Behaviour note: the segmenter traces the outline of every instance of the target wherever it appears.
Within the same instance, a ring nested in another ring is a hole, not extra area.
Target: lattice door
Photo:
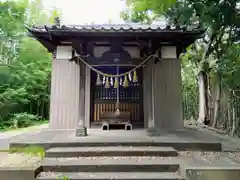
[[[141,124],[142,121],[143,123],[143,108],[142,101],[143,103],[142,88],[142,69],[138,69],[137,71],[138,81],[137,83],[132,83],[134,82],[129,81],[129,86],[126,88],[119,86],[119,95],[120,103],[119,107],[121,112],[130,112],[131,116],[131,121],[134,125],[134,123]],[[94,122],[99,121],[101,113],[104,112],[115,112],[116,110],[117,93],[117,89],[112,86],[109,88],[105,88],[105,85],[96,85],[96,73],[92,72],[92,81],[93,105],[94,103],[92,114],[93,112],[93,116],[92,118]],[[106,72],[113,74],[117,74],[113,71],[116,71],[116,67],[105,67],[99,70]],[[125,72],[131,69],[133,67],[120,67],[119,69],[119,73]]]

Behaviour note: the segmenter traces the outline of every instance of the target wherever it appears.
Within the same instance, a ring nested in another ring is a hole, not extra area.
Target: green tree
[[[34,116],[36,120],[48,118],[49,104],[49,100],[51,56],[41,44],[35,40],[28,37],[24,25],[29,24],[27,25],[51,23],[51,19],[54,15],[50,14],[50,17],[42,12],[41,1],[37,0],[35,1],[6,1],[0,3],[0,8],[6,10],[0,12],[2,18],[0,20],[0,32],[3,32],[1,38],[5,38],[7,43],[10,39],[14,39],[15,45],[13,50],[7,47],[0,52],[0,56],[7,60],[2,61],[0,68],[0,128],[4,128],[16,126],[16,124],[22,126],[27,126],[33,124]],[[22,121],[17,123],[16,121]]]
[[[150,23],[156,18],[160,16],[176,3],[177,0],[127,0],[126,3],[126,4],[128,8],[121,12],[121,17],[125,20],[130,20],[134,22],[143,22]]]
[[[238,8],[239,0],[179,0],[175,2],[171,1],[170,5],[164,1],[156,0],[151,2],[155,4],[144,4],[145,0],[132,0],[129,8],[131,13],[127,12],[128,16],[124,16],[125,19],[129,18],[133,18],[134,21],[143,21],[147,19],[146,21],[151,23],[151,21],[160,17],[164,17],[169,24],[192,25],[197,25],[206,29],[206,36],[202,39],[196,41],[193,45],[189,47],[187,52],[185,55],[189,62],[184,64],[185,67],[187,63],[196,67],[199,87],[199,123],[211,123],[216,128],[219,113],[220,99],[223,84],[228,84],[229,92],[239,92],[239,87],[237,81],[240,81],[230,73],[238,74],[239,67],[236,62],[238,53],[237,52],[238,46],[234,45],[234,42],[239,39],[239,10]],[[150,11],[152,16],[141,16],[137,18],[130,15],[139,13],[139,6],[143,14]],[[159,8],[157,7],[171,7],[169,8]],[[231,74],[231,76],[227,76],[226,74]],[[185,77],[185,82],[187,82]]]
[[[12,1],[0,1],[0,18],[1,16],[0,25],[0,63],[4,63],[8,64],[9,63],[16,58],[17,55],[19,50],[19,38],[23,36],[24,22],[25,14],[24,13],[26,10],[26,1],[19,1],[19,3],[16,3]]]

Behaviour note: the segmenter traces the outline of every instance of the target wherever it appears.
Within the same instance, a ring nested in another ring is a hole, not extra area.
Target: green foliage
[[[36,121],[39,121],[40,119],[41,118],[35,115],[24,113],[20,113],[18,114],[14,114],[14,116],[8,121],[7,122],[12,124],[14,128],[20,128],[27,127],[33,125],[34,125],[35,120]]]
[[[69,180],[71,179],[67,176],[64,175],[57,177],[57,180]]]
[[[13,121],[18,121],[17,126],[24,127],[44,119],[48,119],[49,109],[50,73],[51,75],[51,56],[43,46],[37,41],[26,36],[26,31],[23,24],[42,24],[51,22],[51,17],[57,15],[57,10],[54,11],[54,14],[49,17],[42,11],[41,2],[40,0],[31,1],[23,0],[19,1],[0,1],[0,17],[1,15],[0,24],[0,129],[4,129],[15,126],[14,125]]]
[[[217,67],[222,78],[222,80],[221,82],[224,87],[226,87],[231,90],[240,90],[240,79],[239,81],[240,73],[240,45],[233,45],[226,54],[224,54],[218,64],[218,67]]]
[[[154,0],[150,1],[140,0],[128,0],[129,9],[122,13],[122,17],[127,20],[131,20],[135,22],[145,22],[150,23],[160,17],[167,20],[170,25],[195,25],[207,28],[206,35],[203,39],[198,40],[188,48],[186,53],[181,57],[182,61],[183,95],[184,116],[186,120],[192,117],[197,118],[197,113],[198,97],[197,76],[204,73],[204,86],[205,96],[203,100],[205,112],[205,118],[213,122],[213,126],[217,125],[216,121],[225,123],[225,128],[230,128],[232,132],[236,132],[236,127],[240,127],[240,113],[239,109],[240,103],[240,80],[239,46],[234,43],[239,40],[240,28],[240,17],[239,0],[188,0],[166,1]],[[217,114],[222,114],[221,119]],[[217,94],[221,94],[219,98]],[[221,109],[221,113],[217,112]]]
[[[45,149],[43,147],[39,146],[26,146],[28,147],[20,148],[11,148],[7,151],[10,153],[23,153],[28,155],[37,156],[41,158],[42,160],[45,156]]]
[[[0,18],[1,16],[0,23],[0,63],[3,62],[7,63],[15,59],[19,49],[19,40],[22,35],[23,37],[23,33],[24,25],[23,27],[24,17],[25,17],[24,13],[26,10],[26,5],[25,1],[19,1],[19,3],[15,3],[14,1],[0,1]]]
[[[134,22],[144,22],[151,23],[154,18],[158,17],[165,12],[176,3],[176,0],[127,0],[127,4],[128,8],[125,11],[121,12],[121,17],[125,20],[130,20]]]

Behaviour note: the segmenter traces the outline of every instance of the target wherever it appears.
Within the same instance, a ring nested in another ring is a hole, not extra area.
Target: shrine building
[[[203,36],[204,30],[198,27],[177,26],[177,27],[153,25],[133,24],[114,24],[70,26],[57,24],[49,26],[28,28],[29,33],[53,54],[52,65],[50,107],[50,128],[55,129],[72,129],[101,127],[105,123],[119,123],[126,122],[133,128],[180,129],[184,127],[181,85],[181,62],[179,59],[180,54],[185,52],[185,49],[197,39]]]

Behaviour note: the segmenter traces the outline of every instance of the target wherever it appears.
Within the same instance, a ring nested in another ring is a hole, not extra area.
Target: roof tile
[[[104,32],[132,32],[136,31],[141,32],[151,31],[155,31],[155,32],[167,30],[172,31],[179,31],[181,32],[186,31],[190,31],[195,30],[193,29],[199,30],[199,27],[179,26],[159,25],[154,24],[152,25],[142,24],[138,24],[132,23],[134,24],[104,24],[84,25],[63,25],[59,27],[55,25],[53,25],[41,27],[40,26],[31,28],[32,29],[30,30],[43,32],[49,30],[54,30],[73,31],[93,32],[99,31]]]

